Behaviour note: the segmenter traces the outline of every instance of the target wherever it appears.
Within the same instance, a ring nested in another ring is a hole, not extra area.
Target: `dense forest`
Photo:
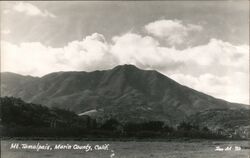
[[[40,137],[47,138],[51,137],[56,138],[87,138],[91,139],[106,138],[119,138],[123,139],[130,138],[140,139],[151,138],[163,139],[166,138],[204,138],[208,139],[221,138],[228,138],[228,136],[223,134],[218,131],[212,131],[207,127],[199,127],[198,125],[187,122],[182,122],[174,127],[170,126],[162,121],[149,121],[140,123],[128,122],[122,124],[114,118],[110,118],[101,123],[99,123],[94,119],[86,115],[82,116],[79,116],[72,111],[55,108],[48,108],[48,107],[31,103],[27,103],[19,99],[11,97],[5,97],[1,99],[1,137],[23,137],[38,138]],[[241,138],[236,136],[232,138]]]

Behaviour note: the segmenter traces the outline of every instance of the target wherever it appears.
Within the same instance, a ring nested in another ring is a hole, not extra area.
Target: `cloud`
[[[8,29],[3,29],[5,30],[1,30],[1,34],[2,34],[6,35],[11,33],[12,32]]]
[[[159,46],[159,44],[156,40],[149,36],[143,37],[141,35],[130,33],[126,34],[122,35],[124,36],[117,36],[113,38],[114,46],[113,44],[110,51],[118,60],[120,65],[121,64],[130,64],[139,65],[142,67],[151,67],[161,62],[161,56],[157,50]]]
[[[202,75],[196,77],[189,75],[179,74],[175,74],[168,76],[171,78],[182,84],[197,90],[213,96],[215,97],[224,99],[228,101],[242,103],[249,104],[249,77],[247,73],[237,72],[231,72],[233,73],[226,75],[228,76],[216,76],[212,74],[206,73],[208,74],[200,74]]]
[[[108,52],[109,48],[103,36],[99,34],[95,33],[90,36],[88,36],[84,39],[80,41],[73,41],[69,43],[64,47],[60,48],[53,48],[45,46],[39,42],[27,43],[23,43],[19,45],[15,45],[8,42],[1,42],[2,48],[2,65],[1,64],[2,71],[9,71],[22,74],[27,75],[41,76],[51,72],[60,71],[79,71],[83,70],[92,71],[98,69],[105,69],[113,67],[115,59],[113,59],[113,56]]]
[[[229,70],[233,71],[237,70],[241,72],[248,72],[248,54],[248,50],[249,46],[245,45],[235,45],[216,39],[212,39],[206,44],[180,50],[174,48],[164,47],[159,45],[158,41],[153,38],[149,36],[144,37],[137,34],[129,33],[121,36],[117,36],[112,39],[114,43],[111,48],[112,54],[117,57],[120,63],[126,63],[135,64],[156,69],[170,73],[186,73],[191,74],[195,76],[200,74],[209,72],[218,75],[226,74]]]
[[[43,11],[39,9],[39,8],[34,5],[30,3],[24,2],[17,2],[13,7],[12,9],[17,12],[23,13],[30,16],[39,16],[46,17],[55,18],[56,16],[52,13],[51,13],[48,11],[47,10],[43,10]]]
[[[145,28],[148,33],[160,38],[164,39],[171,45],[182,44],[185,40],[188,37],[189,33],[198,32],[202,30],[202,26],[198,25],[190,24],[184,25],[182,21],[178,20],[161,20],[153,22],[152,22],[146,25]]]
[[[11,11],[9,9],[5,9],[1,12],[4,14],[7,14]]]
[[[249,57],[248,53],[249,49],[249,45],[236,45],[217,39],[212,39],[206,44],[179,50],[173,47],[161,46],[159,42],[154,38],[150,36],[144,36],[134,33],[128,33],[118,36],[113,37],[111,43],[107,42],[104,36],[97,33],[86,37],[82,40],[69,42],[66,46],[59,48],[54,48],[46,46],[40,43],[23,43],[19,45],[12,44],[8,42],[2,42],[2,71],[9,71],[22,74],[29,75],[41,76],[51,72],[60,71],[89,71],[114,68],[114,66],[122,64],[133,64],[142,69],[155,69],[180,83],[213,96],[235,102],[248,103],[249,72],[248,61]]]
[[[248,51],[250,46],[246,45],[236,45],[216,39],[212,39],[206,44],[180,50],[173,48],[160,46],[157,40],[149,36],[143,36],[136,34],[129,33],[121,36],[114,37],[111,52],[118,60],[120,64],[133,64],[143,69],[155,69],[182,84],[203,92],[210,95],[230,101],[249,104],[249,73],[248,63],[249,56]]]

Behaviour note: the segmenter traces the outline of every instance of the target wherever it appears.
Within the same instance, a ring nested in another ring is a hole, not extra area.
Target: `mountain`
[[[164,121],[170,124],[175,124],[186,120],[190,117],[198,113],[209,110],[217,110],[222,109],[226,110],[235,109],[240,109],[246,107],[246,105],[232,103],[219,99],[213,97],[184,86],[156,71],[150,70],[142,70],[132,65],[121,65],[110,70],[87,72],[58,72],[49,74],[39,78],[39,77],[24,76],[11,73],[1,73],[1,96],[9,96],[18,97],[27,102],[37,103],[51,107],[57,107],[74,111],[79,114],[86,114],[90,113],[99,120],[110,117],[115,117],[121,122],[125,122],[132,121],[137,122],[151,120],[155,120]]]
[[[193,124],[198,124],[202,126],[206,126],[214,129],[215,130],[220,129],[218,128],[224,127],[221,129],[231,129],[235,127],[243,126],[246,127],[250,127],[250,123],[249,125],[250,119],[250,110],[242,109],[214,109],[210,110],[206,110],[201,112],[199,112],[191,116],[190,117],[190,122],[195,123]]]
[[[19,137],[19,138],[23,137],[28,138],[42,138],[49,137],[60,138],[71,137],[69,138],[76,137],[86,137],[87,132],[95,128],[95,121],[88,116],[81,117],[74,113],[70,111],[57,108],[49,108],[45,106],[40,105],[31,103],[27,103],[18,98],[10,97],[0,97],[0,105],[1,110],[0,117],[0,126],[1,138],[15,138]]]
[[[191,124],[195,124],[200,126],[201,127],[209,127],[210,130],[220,132],[220,134],[225,135],[229,137],[233,137],[234,136],[242,138],[250,138],[250,123],[249,125],[250,119],[250,110],[248,109],[210,109],[212,110],[207,110],[199,112],[189,117],[189,121]]]
[[[2,119],[0,123],[4,125],[5,126],[12,126],[16,127],[21,126],[28,128],[26,127],[52,127],[56,125],[58,127],[73,127],[71,126],[80,127],[86,124],[86,120],[80,118],[79,116],[72,112],[65,110],[57,108],[50,108],[43,106],[31,103],[26,103],[20,99],[18,99],[11,97],[3,97],[5,98],[0,97],[1,109],[1,113],[0,115]]]

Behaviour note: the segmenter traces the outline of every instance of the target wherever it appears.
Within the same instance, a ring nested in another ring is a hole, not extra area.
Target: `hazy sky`
[[[29,2],[1,2],[1,71],[8,71],[26,75],[40,76],[57,71],[90,71],[98,69],[109,69],[121,64],[133,64],[143,69],[155,69],[180,83],[213,96],[235,102],[249,103],[249,11],[249,1],[243,1],[181,1],[135,2],[131,1],[127,2],[83,2],[79,1],[71,2],[67,1],[47,2]]]

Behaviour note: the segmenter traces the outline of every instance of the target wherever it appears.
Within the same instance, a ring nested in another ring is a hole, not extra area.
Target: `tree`
[[[101,129],[108,130],[112,130],[112,131],[117,129],[117,128],[120,124],[116,119],[112,118],[108,119],[108,120],[104,122],[105,123],[101,125]]]

